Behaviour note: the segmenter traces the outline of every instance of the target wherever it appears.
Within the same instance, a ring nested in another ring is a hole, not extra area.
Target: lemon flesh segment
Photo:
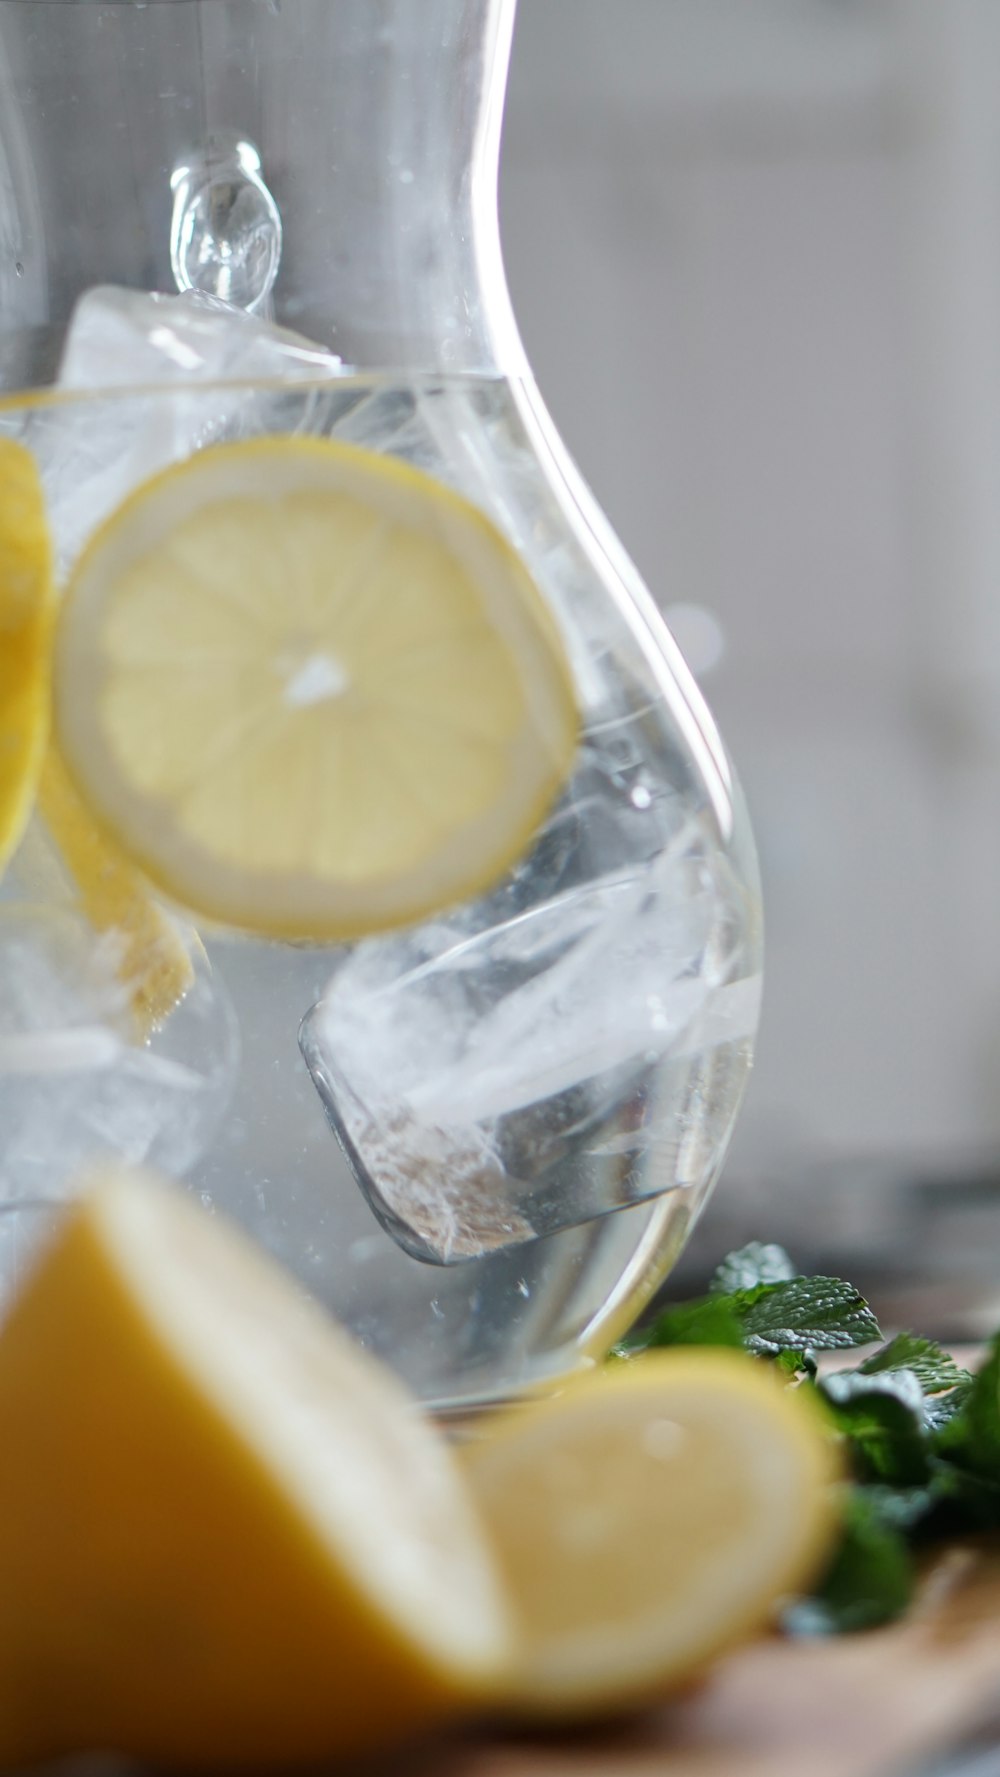
[[[419,470],[337,441],[274,437],[211,449],[142,486],[92,540],[71,578],[60,617],[55,656],[56,723],[62,755],[89,807],[151,879],[177,901],[214,922],[266,935],[341,940],[399,924],[485,890],[523,853],[571,767],[578,728],[571,672],[553,618],[518,556],[481,511]]]
[[[74,885],[82,911],[97,933],[111,934],[117,946],[116,971],[129,1001],[134,1038],[143,1043],[161,1026],[194,984],[192,956],[174,920],[151,898],[149,889],[132,865],[108,843],[81,802],[55,748],[50,746],[45,758],[38,789],[39,813]]]
[[[55,604],[51,546],[41,482],[32,454],[11,440],[0,440],[0,872],[14,853],[30,817],[48,735],[49,715],[49,659]]]
[[[95,1747],[176,1765],[281,1763],[362,1753],[472,1705],[492,1689],[510,1653],[507,1608],[483,1536],[451,1453],[397,1383],[237,1233],[148,1175],[109,1175],[74,1207],[0,1330],[0,1760],[6,1763]]]
[[[728,1352],[651,1353],[569,1384],[554,1400],[512,1411],[467,1449],[466,1468],[520,1618],[522,1637],[510,1701],[542,1715],[576,1717],[604,1714],[667,1691],[692,1676],[718,1651],[767,1622],[777,1600],[811,1578],[828,1552],[835,1531],[837,1463],[829,1431],[814,1407],[780,1384],[758,1361]]]

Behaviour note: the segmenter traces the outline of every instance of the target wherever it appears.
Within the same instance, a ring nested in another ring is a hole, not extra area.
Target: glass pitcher
[[[758,1014],[761,939],[757,870],[744,808],[714,724],[657,610],[561,447],[526,365],[504,283],[496,215],[497,158],[515,0],[3,0],[0,28],[0,437],[30,450],[44,485],[59,582],[79,583],[78,559],[97,529],[174,466],[252,440],[315,439],[401,462],[475,511],[530,577],[571,675],[579,729],[571,767],[518,857],[476,893],[345,944],[237,930],[130,874],[75,793],[72,756],[46,764],[35,813],[0,887],[0,1233],[10,1278],[32,1229],[104,1154],[157,1164],[252,1230],[360,1337],[438,1408],[494,1399],[559,1374],[607,1348],[662,1282],[720,1169],[747,1079]],[[136,1028],[136,969],[146,993],[150,933],[177,990]],[[299,701],[338,695],[337,668],[324,656]],[[310,820],[324,820],[323,757],[311,759]],[[172,671],[167,619],[161,679]]]

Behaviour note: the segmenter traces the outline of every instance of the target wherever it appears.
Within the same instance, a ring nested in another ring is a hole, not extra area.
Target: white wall
[[[719,620],[726,651],[702,681],[744,778],[762,854],[769,933],[765,1014],[755,1078],[729,1170],[749,1182],[841,1157],[953,1165],[1000,1147],[1000,473],[996,436],[1000,402],[1000,191],[1000,102],[1000,8],[991,0],[521,0],[505,145],[502,210],[510,280],[526,344],[557,423],[660,602],[703,605]]]

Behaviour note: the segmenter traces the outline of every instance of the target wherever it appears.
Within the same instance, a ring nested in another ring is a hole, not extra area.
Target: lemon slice
[[[784,1387],[757,1360],[724,1351],[652,1353],[571,1382],[556,1398],[509,1412],[467,1449],[466,1466],[521,1620],[521,1641],[511,1699],[535,1713],[572,1717],[604,1714],[656,1695],[687,1679],[721,1649],[765,1623],[779,1598],[810,1578],[829,1549],[836,1518],[832,1481],[837,1473],[831,1436],[812,1404]]]
[[[79,894],[84,911],[98,932],[116,931],[121,941],[120,971],[133,1009],[138,1039],[145,1040],[179,1002],[194,980],[190,956],[173,922],[154,903],[132,867],[105,844],[75,792],[48,740],[50,648],[56,605],[52,569],[52,551],[42,486],[34,459],[27,450],[12,441],[0,440],[0,872],[16,851],[38,798],[48,827]]]
[[[218,447],[164,473],[140,488],[96,535],[75,570],[63,605],[54,657],[56,721],[63,756],[86,801],[124,849],[162,890],[203,917],[264,935],[340,940],[398,924],[484,890],[523,852],[571,766],[578,732],[571,675],[553,619],[519,559],[484,514],[431,478],[390,458],[330,441],[281,436]]]
[[[49,653],[55,605],[52,570],[52,553],[41,483],[32,454],[11,440],[0,440],[0,871],[4,868],[18,845],[30,815],[48,734],[49,702]]]
[[[274,1764],[359,1754],[468,1705],[493,1686],[509,1652],[507,1609],[483,1537],[451,1454],[394,1379],[352,1343],[237,1233],[147,1176],[123,1173],[108,1177],[72,1210],[0,1330],[0,1757],[4,1764],[96,1747],[166,1764]]]
[[[174,920],[151,899],[146,883],[126,859],[109,845],[80,800],[55,748],[50,746],[43,765],[38,791],[39,812],[74,884],[82,911],[97,933],[112,934],[118,947],[116,971],[127,993],[136,1040],[144,1041],[165,1021],[194,983],[192,956]]]

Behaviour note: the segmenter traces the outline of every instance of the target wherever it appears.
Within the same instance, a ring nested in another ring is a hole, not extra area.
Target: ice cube
[[[355,401],[337,418],[336,439],[382,454],[392,454],[430,472],[440,473],[441,453],[427,419],[427,408],[433,405],[434,395],[420,386],[402,383],[382,384],[375,382],[370,388],[358,387]]]
[[[43,475],[61,571],[72,563],[91,531],[142,481],[204,446],[241,435],[308,424],[312,400],[301,384],[332,381],[343,373],[338,357],[213,297],[190,292],[176,297],[100,286],[81,297],[70,320],[58,380],[59,389],[93,399],[48,403],[31,415],[26,441],[36,454]]]
[[[103,389],[126,385],[134,387],[190,381],[245,382],[261,379],[319,380],[342,373],[341,359],[294,332],[272,325],[215,297],[195,292],[176,295],[143,292],[103,285],[87,292],[76,304],[66,337],[58,380],[62,388]]]
[[[116,974],[113,935],[100,939],[74,911],[6,903],[0,909],[0,1205],[58,1202],[73,1192],[82,1172],[103,1158],[153,1163],[176,1175],[189,1169],[209,1145],[224,1116],[234,1083],[238,1058],[235,1020],[222,985],[197,950],[195,980],[185,999],[146,1046],[132,1042],[125,992]]]
[[[694,821],[651,863],[573,886],[529,909],[484,926],[482,908],[466,909],[414,932],[368,941],[346,958],[300,1033],[303,1052],[339,1140],[380,1218],[402,1245],[419,1256],[444,1264],[555,1231],[683,1183],[682,1153],[691,1098],[714,1051],[750,1039],[756,1024],[759,983],[743,967],[736,887],[723,855],[711,852]]]
[[[63,1211],[60,1206],[44,1203],[22,1202],[15,1205],[0,1205],[0,1314],[15,1295],[29,1272],[41,1247],[55,1231]]]

